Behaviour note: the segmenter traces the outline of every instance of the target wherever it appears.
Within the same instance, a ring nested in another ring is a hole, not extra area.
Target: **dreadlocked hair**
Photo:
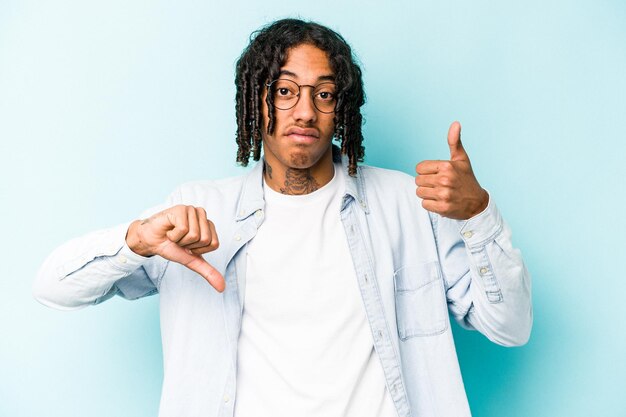
[[[237,61],[235,81],[236,87],[236,106],[237,128],[236,140],[238,145],[237,162],[244,166],[248,165],[250,157],[257,162],[260,158],[262,144],[261,129],[265,127],[267,134],[273,134],[276,121],[275,110],[267,96],[268,122],[266,128],[263,122],[261,108],[263,94],[267,83],[278,78],[281,68],[287,60],[289,49],[304,44],[310,44],[326,52],[328,56],[330,65],[334,72],[337,89],[337,101],[334,117],[334,139],[340,143],[341,154],[348,156],[348,171],[350,176],[356,176],[357,162],[362,162],[364,155],[361,107],[365,102],[361,70],[348,44],[340,34],[318,23],[296,19],[282,19],[274,22],[252,33],[250,43]]]

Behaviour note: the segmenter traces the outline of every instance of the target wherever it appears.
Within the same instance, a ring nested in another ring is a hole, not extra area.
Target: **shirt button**
[[[487,273],[489,271],[487,267],[481,267],[479,271],[481,275],[483,275]]]
[[[230,397],[227,395],[225,395],[223,399],[225,403],[228,403],[230,401]]]
[[[366,208],[366,205],[364,201],[360,201],[360,203],[361,207]]]
[[[240,216],[243,216],[245,213],[242,209],[239,213]]]
[[[467,231],[463,233],[463,236],[468,239],[472,237],[473,236],[473,232],[471,231]]]
[[[235,235],[234,239],[237,241],[240,241],[241,240],[241,236],[239,235]]]
[[[258,218],[262,216],[262,210],[258,210],[255,212],[255,216]]]
[[[127,258],[123,255],[120,255],[119,260],[121,263],[125,263],[127,262]]]

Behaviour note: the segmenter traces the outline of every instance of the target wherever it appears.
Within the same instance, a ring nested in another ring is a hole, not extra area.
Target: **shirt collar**
[[[244,220],[255,212],[264,208],[265,203],[263,191],[263,162],[261,159],[245,177],[237,209],[236,217],[236,221]],[[352,199],[366,214],[370,213],[366,197],[362,169],[361,167],[357,167],[357,173],[354,178],[348,174],[348,157],[342,154],[341,159],[341,168],[338,174],[344,176],[345,188],[345,192],[342,201],[341,212],[345,209]],[[333,144],[333,154],[338,155],[338,148]]]

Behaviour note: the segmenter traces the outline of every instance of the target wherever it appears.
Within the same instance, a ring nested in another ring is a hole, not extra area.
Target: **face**
[[[293,108],[286,110],[274,109],[275,119],[273,135],[267,135],[268,113],[266,99],[267,87],[263,95],[262,102],[262,111],[265,129],[262,129],[262,135],[265,158],[268,164],[273,168],[320,169],[326,166],[331,170],[332,164],[331,142],[334,130],[334,113],[323,113],[316,109],[313,100],[313,92],[311,87],[302,87],[300,91],[300,97],[297,103]],[[291,80],[300,85],[310,85],[315,86],[321,83],[334,80],[334,74],[332,70],[326,53],[315,46],[304,44],[291,48],[288,52],[286,61],[278,78]]]

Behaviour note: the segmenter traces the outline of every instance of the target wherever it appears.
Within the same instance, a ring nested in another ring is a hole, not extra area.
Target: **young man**
[[[159,416],[359,416],[466,416],[470,414],[449,324],[448,311],[464,327],[477,330],[496,343],[507,346],[523,345],[529,337],[532,320],[530,280],[518,251],[511,246],[510,232],[492,201],[476,180],[460,140],[460,124],[453,122],[448,135],[450,161],[420,161],[416,180],[403,173],[358,165],[363,156],[360,108],[364,101],[361,73],[345,40],[332,30],[314,23],[290,19],[278,21],[260,30],[240,57],[237,67],[238,162],[246,166],[250,157],[259,161],[263,149],[263,161],[244,177],[181,185],[163,206],[148,211],[144,218],[67,242],[46,259],[35,284],[34,294],[42,304],[61,309],[73,309],[102,302],[116,294],[132,300],[159,292],[165,373]],[[332,146],[333,137],[341,147]]]

